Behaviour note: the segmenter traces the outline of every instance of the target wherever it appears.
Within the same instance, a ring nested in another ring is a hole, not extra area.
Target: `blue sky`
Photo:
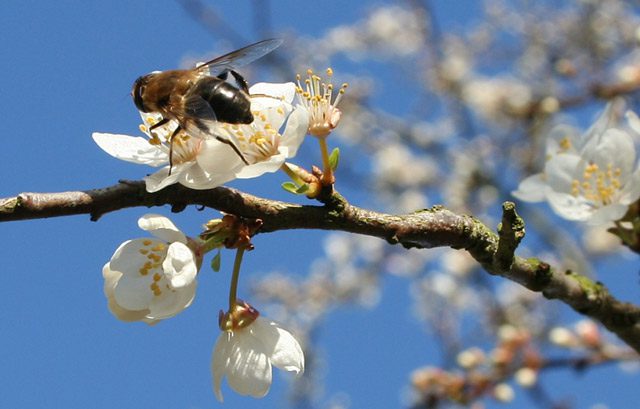
[[[107,310],[102,291],[101,267],[123,240],[143,236],[135,221],[148,210],[137,208],[106,215],[96,224],[84,216],[0,224],[3,284],[0,288],[0,408],[82,407],[99,408],[221,408],[210,389],[209,359],[217,334],[217,311],[225,305],[228,276],[209,272],[201,274],[197,301],[184,313],[155,327],[118,322]],[[0,155],[1,197],[25,191],[61,191],[110,186],[120,179],[140,179],[148,170],[110,158],[95,145],[90,136],[93,131],[135,134],[140,119],[128,95],[134,78],[151,70],[175,68],[184,55],[200,55],[215,50],[218,38],[194,22],[175,1],[135,2],[7,1],[0,16],[0,79],[2,86],[0,105],[3,116],[3,148]],[[405,302],[409,292],[406,279],[385,277],[381,304],[373,310],[346,308],[336,310],[321,331],[320,340],[326,360],[326,392],[329,397],[347,393],[354,408],[402,407],[402,391],[410,371],[418,366],[438,363],[438,356],[421,331],[417,330]],[[255,241],[257,248],[247,259],[242,271],[245,278],[275,268],[303,275],[310,249],[322,241],[323,232],[286,232],[259,236]],[[318,35],[337,23],[354,22],[368,7],[355,2],[329,1],[311,9],[306,2],[276,1],[270,21],[274,31]],[[621,395],[611,389],[606,400],[613,407],[627,407],[627,399],[636,397],[638,375],[622,376],[616,368],[601,368],[578,377],[564,370],[546,380],[580,392],[571,395],[580,409],[603,395],[601,386],[614,376]],[[253,2],[220,2],[219,11],[249,43],[263,38],[253,30]],[[270,394],[263,400],[239,397],[225,386],[225,407],[272,408],[282,407],[286,382],[278,373]],[[275,175],[253,182],[231,184],[258,195],[291,200],[279,187],[284,175]],[[440,10],[444,28],[457,24],[456,19],[468,17],[476,1],[451,2]],[[172,217],[178,225],[194,235],[207,217],[216,217],[215,212],[189,210]],[[517,407],[532,407],[520,392]],[[390,345],[409,345],[401,351],[392,351]],[[170,210],[156,208],[150,211],[168,215]],[[281,244],[285,242],[289,252],[282,255]]]

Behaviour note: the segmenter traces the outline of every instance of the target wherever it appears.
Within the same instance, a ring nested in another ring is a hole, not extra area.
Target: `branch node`
[[[506,201],[502,206],[503,211],[502,220],[498,227],[498,234],[499,238],[497,248],[492,261],[499,271],[510,271],[513,262],[515,250],[525,235],[525,222],[520,218],[515,209],[515,203]]]

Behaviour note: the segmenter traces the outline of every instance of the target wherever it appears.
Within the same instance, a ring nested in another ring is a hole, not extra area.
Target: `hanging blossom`
[[[191,135],[182,130],[170,142],[170,137],[178,124],[173,121],[149,131],[151,127],[162,119],[159,114],[141,113],[143,123],[140,128],[147,138],[105,133],[93,133],[93,140],[110,155],[129,162],[163,168],[145,179],[147,191],[154,192],[175,183],[194,189],[211,189],[237,178],[250,178],[276,171],[286,159],[294,156],[303,140],[308,124],[308,114],[303,107],[291,105],[296,91],[294,83],[278,84],[259,83],[251,87],[252,100],[251,109],[255,119],[251,125],[234,125],[212,121],[209,135],[202,133]],[[238,148],[248,163],[244,162],[231,146],[218,140],[210,135],[224,138]],[[171,167],[169,157],[172,143],[173,147]],[[282,134],[278,133],[286,120],[286,126]]]
[[[614,127],[616,122],[615,106],[611,103],[590,129],[580,137],[570,131],[561,136],[569,128],[558,128],[550,134],[547,143],[547,159],[543,172],[524,179],[513,195],[522,200],[532,202],[547,200],[557,214],[569,220],[583,221],[592,225],[603,224],[618,220],[624,216],[630,205],[640,197],[640,169],[637,165],[635,145],[632,136],[624,130]],[[633,130],[634,124],[630,119],[630,124]]]
[[[221,383],[225,376],[230,387],[240,394],[260,398],[268,393],[272,380],[272,366],[300,375],[304,370],[304,356],[299,343],[290,332],[282,328],[279,324],[259,316],[258,311],[246,303],[238,301],[229,313],[220,315],[220,326],[223,331],[218,338],[213,351],[211,365],[213,377],[213,388],[217,399],[222,402]]]
[[[147,214],[139,219],[138,224],[140,228],[153,234],[156,238],[142,238],[129,240],[121,244],[103,268],[104,290],[110,311],[119,319],[125,321],[143,321],[149,324],[174,316],[189,306],[194,298],[197,284],[196,276],[202,261],[202,252],[199,242],[184,235],[168,218],[153,214]]]

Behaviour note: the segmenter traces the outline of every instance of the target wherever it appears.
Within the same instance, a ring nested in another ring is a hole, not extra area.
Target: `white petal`
[[[271,156],[268,160],[260,162],[247,166],[243,167],[235,176],[239,179],[245,179],[254,178],[262,175],[266,173],[271,173],[275,172],[280,169],[280,168],[285,161],[287,156],[287,151],[285,147],[282,151],[275,155]]]
[[[190,306],[195,296],[195,292],[197,287],[197,282],[193,281],[190,285],[176,290],[171,290],[166,288],[162,289],[163,293],[159,296],[154,297],[149,306],[149,310],[148,317],[155,320],[173,317],[185,309]]]
[[[170,243],[174,242],[187,243],[186,237],[175,225],[171,220],[164,216],[156,214],[147,214],[138,219],[138,225],[141,229],[149,232],[155,236],[165,241]]]
[[[618,199],[619,203],[626,205],[629,205],[635,201],[640,198],[640,167],[635,172],[631,174],[623,188],[620,193],[620,197]]]
[[[143,310],[148,308],[154,296],[150,288],[151,280],[149,279],[134,277],[130,275],[123,275],[117,283],[114,289],[114,298],[117,304],[128,310]]]
[[[640,134],[640,120],[635,112],[628,110],[625,115],[629,125],[633,131],[637,133],[638,134]]]
[[[110,269],[125,275],[139,276],[139,270],[148,260],[146,256],[140,252],[145,247],[144,243],[151,241],[152,246],[161,242],[157,240],[153,239],[141,239],[129,240],[120,245],[113,255],[110,261]]]
[[[547,186],[546,179],[543,173],[539,173],[528,177],[521,181],[517,190],[511,192],[513,196],[520,200],[527,202],[540,202],[546,199],[545,193],[548,188]]]
[[[200,154],[197,157],[197,162],[199,166],[213,178],[227,179],[229,174],[234,174],[239,169],[244,166],[244,164],[238,154],[234,151],[232,147],[217,140],[213,139],[206,139],[202,145]]]
[[[113,271],[108,267],[110,263],[106,263],[102,271],[103,277],[105,281],[103,289],[108,302],[108,308],[115,317],[126,322],[139,321],[144,320],[148,310],[131,311],[123,308],[115,302],[114,290],[117,283],[122,276],[121,272]]]
[[[220,186],[229,181],[234,179],[235,175],[229,171],[210,174],[204,170],[196,163],[186,172],[183,175],[179,182],[183,186],[193,189],[203,190],[210,189]]]
[[[212,354],[211,367],[213,378],[213,387],[216,398],[221,402],[223,402],[223,398],[221,390],[221,382],[226,373],[226,369],[229,361],[229,351],[231,344],[230,340],[232,335],[228,332],[222,331],[218,337]]]
[[[584,221],[588,220],[592,215],[594,210],[592,204],[583,197],[581,196],[575,197],[567,193],[552,191],[547,191],[547,197],[548,201],[554,211],[562,217],[569,220]]]
[[[556,125],[550,132],[546,140],[545,152],[547,156],[547,159],[559,153],[576,153],[581,147],[580,132],[575,128],[568,125]]]
[[[288,154],[287,158],[291,158],[295,156],[306,135],[309,124],[309,112],[300,105],[299,104],[289,117],[287,121],[287,125],[282,137],[281,144],[288,147]]]
[[[571,192],[573,182],[576,178],[577,173],[581,173],[579,169],[584,169],[585,164],[580,156],[572,154],[560,154],[555,156],[546,163],[544,172],[547,180],[547,184],[552,191],[567,193]]]
[[[162,264],[165,275],[174,289],[178,289],[190,285],[196,278],[198,270],[196,263],[195,256],[191,249],[181,242],[174,242],[168,248],[166,257]]]
[[[292,109],[290,105],[287,107],[271,107],[264,109],[259,110],[259,114],[261,118],[254,121],[251,126],[252,128],[251,134],[256,133],[254,132],[264,131],[265,124],[268,124],[272,129],[279,130],[285,122],[288,116]]]
[[[293,335],[275,322],[267,320],[259,316],[249,328],[257,339],[261,341],[264,346],[264,350],[273,365],[281,369],[294,372],[297,374],[304,372],[304,355],[300,345]]]
[[[290,104],[295,96],[295,85],[293,82],[283,83],[255,83],[249,90],[251,95],[267,95],[270,97],[252,97],[252,110],[261,110],[270,107],[281,106],[285,103]]]
[[[227,381],[230,387],[240,394],[260,398],[266,395],[269,391],[272,380],[272,371],[271,364],[267,356],[262,349],[263,347],[261,341],[255,338],[245,329],[234,333],[231,342],[229,360],[226,369]]]
[[[177,182],[181,175],[173,169],[171,175],[169,175],[169,166],[166,166],[155,173],[144,177],[147,192],[152,193],[156,192],[164,188]]]
[[[122,160],[138,164],[143,164],[156,167],[166,165],[168,161],[168,156],[167,152],[157,146],[151,145],[146,138],[118,134],[98,133],[92,133],[92,137],[99,147],[112,156]]]
[[[615,168],[620,168],[622,173],[622,178],[626,178],[632,171],[636,158],[635,146],[633,140],[629,134],[617,129],[608,129],[602,136],[599,144],[593,145],[593,151],[588,152],[585,150],[584,155],[586,159],[595,163],[604,171],[609,164],[613,164]]]
[[[587,221],[588,224],[593,226],[606,224],[611,223],[620,219],[625,215],[628,210],[628,206],[619,204],[612,204],[600,208],[595,210]]]
[[[583,136],[584,143],[588,144],[592,141],[597,142],[607,129],[612,127],[616,123],[617,105],[618,105],[615,100],[606,105],[605,109],[603,111],[598,117],[591,127],[587,130]]]
[[[256,339],[246,328],[232,333],[224,332],[219,336],[213,353],[212,364],[214,391],[218,400],[222,401],[222,395],[220,389],[222,379],[226,376],[230,387],[240,394],[252,396],[257,398],[265,396],[270,387],[272,378],[270,361],[262,349],[262,343]]]

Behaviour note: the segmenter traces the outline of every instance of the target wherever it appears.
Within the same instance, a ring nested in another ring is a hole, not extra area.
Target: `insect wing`
[[[256,60],[269,53],[281,45],[283,41],[282,39],[268,39],[247,46],[216,58],[198,66],[196,69],[213,76],[218,75],[226,71],[233,70],[248,64]]]

